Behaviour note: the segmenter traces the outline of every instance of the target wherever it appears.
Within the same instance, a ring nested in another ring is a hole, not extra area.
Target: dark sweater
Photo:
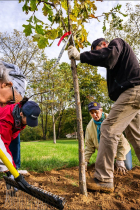
[[[107,69],[107,83],[109,96],[111,100],[116,101],[120,94],[123,92],[127,89],[135,86],[136,85],[140,85],[140,69],[138,61],[131,47],[123,40],[119,38],[116,38],[110,42],[107,48],[103,48],[99,50],[88,51],[80,54],[80,57],[81,63],[87,63],[96,66],[106,67]]]

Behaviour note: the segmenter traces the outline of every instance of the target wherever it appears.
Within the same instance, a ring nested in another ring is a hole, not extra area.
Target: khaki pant
[[[135,88],[130,88],[121,94],[117,101],[114,104],[108,116],[104,121],[102,124],[101,129],[101,134],[99,148],[97,157],[95,165],[95,174],[94,174],[97,179],[104,182],[113,182],[114,163],[114,159],[116,154],[117,149],[118,141],[122,132],[125,131],[126,135],[127,138],[134,148],[136,154],[140,162],[140,85],[138,86],[133,87]]]

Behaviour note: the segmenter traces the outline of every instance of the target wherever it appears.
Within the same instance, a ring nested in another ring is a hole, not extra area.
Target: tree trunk
[[[46,111],[45,116],[45,120],[44,133],[44,140],[46,140],[47,128],[48,118],[47,105],[46,108],[45,113]]]
[[[62,120],[64,109],[63,109],[59,119],[58,130],[57,135],[57,139],[61,138],[60,137],[61,131]]]
[[[80,193],[85,195],[87,196],[86,178],[85,167],[85,163],[84,146],[84,140],[83,131],[82,118],[81,105],[80,100],[79,87],[78,78],[77,74],[76,63],[74,59],[71,59],[71,66],[73,78],[74,87],[75,97],[76,108],[77,122],[77,130],[79,146],[79,183]],[[70,17],[71,9],[70,0],[67,0],[68,8],[68,17],[69,31],[71,31],[71,22]],[[71,37],[70,44],[73,45],[72,39]]]
[[[52,111],[53,125],[53,143],[56,144],[56,137],[55,124],[55,120],[54,113],[53,104],[52,106]]]
[[[47,126],[47,113],[48,115],[47,110],[47,105],[45,110],[43,113],[43,107],[42,103],[43,99],[42,98],[42,94],[41,97],[41,125],[43,134],[43,138],[42,136],[43,140],[46,140]],[[44,113],[45,115],[45,123],[44,120]]]
[[[44,139],[45,138],[44,131],[44,122],[43,118],[44,114],[43,116],[43,111],[42,98],[42,94],[41,96],[41,124],[43,136],[42,138]]]

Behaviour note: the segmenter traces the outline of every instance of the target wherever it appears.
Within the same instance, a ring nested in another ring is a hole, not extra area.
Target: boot
[[[114,186],[112,182],[102,182],[95,178],[89,178],[91,179],[87,180],[87,189],[98,191],[109,192],[113,192],[114,190]]]

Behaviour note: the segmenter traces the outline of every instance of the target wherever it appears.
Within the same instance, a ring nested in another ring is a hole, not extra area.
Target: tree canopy
[[[140,26],[140,4],[138,4],[134,6],[131,5],[133,4],[127,3],[126,5],[126,9],[127,19],[125,19],[122,23],[121,27],[117,27],[119,26],[112,20],[109,20],[108,23],[109,23],[109,27],[108,30],[105,31],[104,34],[107,40],[109,41],[113,39],[118,37],[124,39],[133,49],[140,63]]]
[[[19,0],[19,2],[25,2],[24,6],[22,7],[23,11],[27,14],[32,11],[32,14],[28,20],[27,19],[28,24],[23,24],[24,30],[25,35],[28,36],[33,34],[33,40],[38,42],[39,48],[43,48],[51,46],[54,40],[61,37],[65,32],[69,31],[68,15],[68,11],[67,0],[52,0],[54,1],[48,0]],[[87,1],[79,0],[74,0],[71,7],[70,19],[71,21],[71,28],[77,49],[86,47],[90,44],[87,38],[88,34],[85,28],[85,23],[92,19],[99,20],[99,17],[95,17],[95,12],[97,8],[94,1],[86,0]],[[101,16],[104,16],[103,30],[107,29],[106,28],[106,22],[110,16],[114,22],[117,19],[119,19],[118,26],[121,27],[122,19],[116,14],[119,13],[124,16],[125,16],[120,10],[122,5],[118,5],[113,8],[108,12],[104,12]],[[44,22],[37,17],[36,13],[38,9],[42,9],[42,13],[46,18],[46,22]]]

